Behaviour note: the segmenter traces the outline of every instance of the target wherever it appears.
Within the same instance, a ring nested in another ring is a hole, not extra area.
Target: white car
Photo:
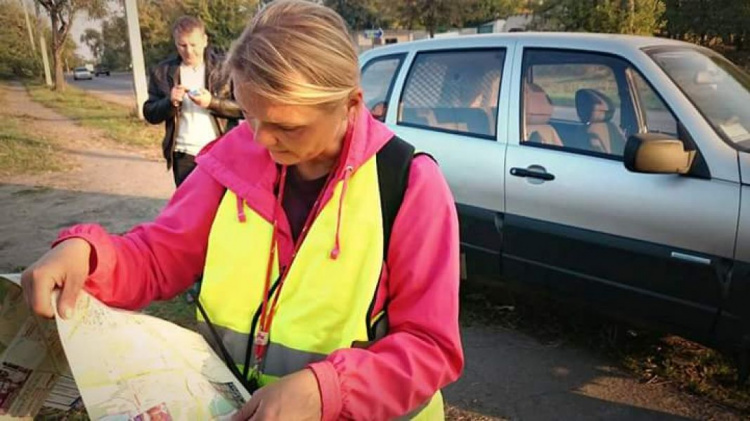
[[[85,67],[78,67],[74,69],[73,74],[74,80],[90,80],[94,77],[90,70]]]
[[[514,33],[457,37],[391,45],[371,50],[359,57],[365,101],[372,114],[387,124],[398,136],[433,156],[441,167],[456,199],[460,222],[461,243],[468,275],[501,280],[507,285],[544,290],[561,299],[572,300],[628,320],[667,330],[719,348],[741,351],[741,375],[746,376],[750,367],[750,104],[750,76],[717,53],[694,45],[662,38],[595,34],[547,33]]]

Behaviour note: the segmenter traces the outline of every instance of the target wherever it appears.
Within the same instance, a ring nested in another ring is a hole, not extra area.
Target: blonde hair
[[[315,105],[337,103],[346,99],[359,85],[358,57],[344,20],[330,8],[304,0],[275,0],[258,12],[240,36],[232,45],[226,63],[233,82],[239,87],[274,102],[293,105]]]

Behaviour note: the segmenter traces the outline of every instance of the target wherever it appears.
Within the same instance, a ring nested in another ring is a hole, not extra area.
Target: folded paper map
[[[222,361],[199,334],[152,316],[109,308],[85,292],[79,297],[73,317],[67,321],[57,316],[54,321],[31,315],[23,299],[19,275],[0,275],[0,416],[33,417],[44,406],[66,410],[80,403],[79,394],[90,418],[96,420],[170,420],[225,419],[235,412],[250,398],[247,392]]]

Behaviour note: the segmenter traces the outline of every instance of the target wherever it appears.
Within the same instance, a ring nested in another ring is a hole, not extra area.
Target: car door
[[[498,277],[499,271],[501,242],[499,216],[504,210],[504,197],[503,193],[506,125],[498,120],[498,110],[506,106],[508,85],[504,79],[508,45],[495,43],[468,48],[446,47],[414,52],[408,61],[408,67],[397,84],[387,122],[399,136],[415,145],[418,150],[430,154],[438,163],[450,186],[458,208],[461,244],[465,259],[464,269],[468,268],[470,276]]]
[[[739,204],[739,191],[737,183],[710,177],[711,166],[736,166],[731,160],[708,162],[689,134],[644,75],[628,60],[604,53],[538,48],[519,49],[514,75],[516,86],[512,94],[521,111],[514,126],[519,130],[509,142],[507,154],[506,203],[503,257],[504,276],[528,285],[541,286],[558,295],[594,305],[622,317],[643,321],[700,339],[710,335],[721,300],[721,279],[726,275],[733,252]],[[626,136],[638,132],[658,132],[683,140],[687,148],[699,151],[689,176],[629,173],[624,167],[622,157]]]

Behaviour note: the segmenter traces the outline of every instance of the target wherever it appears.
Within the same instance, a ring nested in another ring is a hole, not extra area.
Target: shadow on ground
[[[135,224],[153,219],[165,204],[166,200],[131,196],[85,192],[10,184],[0,184],[0,271],[13,271],[29,265],[46,251],[61,229],[79,223],[99,223],[112,232],[123,232],[129,230]]]

